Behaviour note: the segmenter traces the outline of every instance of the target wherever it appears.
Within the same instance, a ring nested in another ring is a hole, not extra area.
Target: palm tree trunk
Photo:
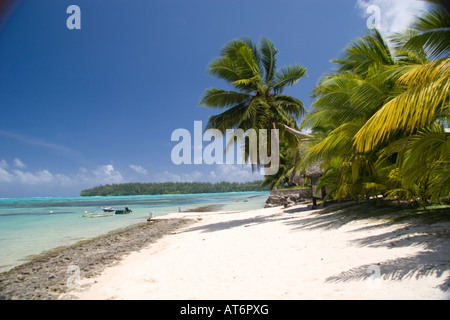
[[[277,155],[278,157],[277,161],[278,165],[280,164],[280,154],[279,139],[277,131],[275,131],[273,136],[271,133],[270,136],[270,155],[271,159],[274,155],[272,153],[272,146],[274,142],[275,144],[275,145],[278,149]],[[272,120],[270,121],[272,129],[273,130],[277,130],[275,121]],[[271,168],[273,164],[272,162],[268,164],[265,165],[269,168]],[[278,171],[279,169],[279,167],[278,166]],[[269,146],[266,147],[269,148]]]
[[[279,150],[279,138],[277,133],[275,130],[275,134],[274,136],[275,142],[278,147]],[[274,121],[272,121],[272,129],[274,130],[278,129],[276,127],[276,122]],[[279,157],[279,154],[278,155]]]

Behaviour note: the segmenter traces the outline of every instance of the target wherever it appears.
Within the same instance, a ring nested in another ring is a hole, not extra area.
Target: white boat
[[[112,213],[110,212],[117,214],[127,214],[132,212],[133,211],[126,206],[124,209],[120,209],[109,207],[102,207],[103,211],[105,212]]]
[[[88,217],[92,218],[103,217],[113,216],[115,213],[114,211],[110,212],[105,212],[101,213],[93,212],[85,212],[84,217]]]

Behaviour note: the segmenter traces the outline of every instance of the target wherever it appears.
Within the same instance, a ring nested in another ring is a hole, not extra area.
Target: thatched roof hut
[[[321,168],[320,169],[322,163],[321,162],[317,162],[305,169],[305,177],[310,178],[318,178],[322,176],[324,172]]]
[[[305,178],[310,178],[310,179],[314,178],[315,181],[323,175],[324,171],[320,168],[321,164],[321,162],[316,162],[311,166],[307,168],[306,169],[304,173],[303,174],[303,170],[295,171],[295,170],[290,174],[289,179],[289,184],[292,185],[301,185],[303,186],[305,182]]]

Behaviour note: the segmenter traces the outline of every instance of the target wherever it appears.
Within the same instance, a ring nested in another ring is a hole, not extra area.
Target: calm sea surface
[[[19,264],[28,261],[31,256],[59,247],[73,244],[77,242],[101,235],[120,228],[143,222],[148,218],[150,212],[154,212],[156,217],[178,211],[180,207],[182,211],[213,205],[213,211],[249,210],[263,208],[269,192],[247,192],[245,193],[226,193],[204,194],[133,196],[107,197],[40,198],[0,199],[0,272],[6,271]],[[116,215],[108,217],[90,218],[86,217],[84,211],[102,213],[101,207],[125,208],[126,205],[134,212],[126,215]]]

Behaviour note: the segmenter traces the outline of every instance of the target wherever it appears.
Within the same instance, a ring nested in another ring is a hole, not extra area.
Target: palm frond
[[[263,37],[259,42],[261,55],[261,61],[265,71],[265,83],[268,84],[271,82],[274,76],[276,68],[276,55],[278,51],[274,46],[272,42],[268,39]]]
[[[211,62],[208,68],[208,73],[213,76],[217,77],[228,82],[232,82],[241,79],[242,77],[235,65],[233,61],[228,57],[218,57],[215,61]]]
[[[433,8],[428,12],[418,18],[412,26],[413,29],[417,31],[417,35],[410,38],[408,42],[404,45],[406,49],[423,49],[428,55],[430,59],[436,59],[442,57],[448,57],[450,53],[450,15],[441,5]]]
[[[399,84],[402,84],[412,86],[438,80],[442,78],[446,78],[450,77],[450,58],[444,58],[442,59],[434,60],[418,66],[414,68],[402,75],[399,79]]]
[[[418,128],[424,127],[435,119],[435,114],[437,111],[441,112],[449,108],[450,72],[450,58],[430,62],[424,65],[419,66],[401,76],[398,82],[403,83],[408,85],[408,89],[384,105],[364,126],[355,136],[355,145],[358,151],[362,152],[366,152],[372,149],[382,141],[388,138],[392,132],[401,129],[411,133]]]
[[[422,32],[418,35],[410,39],[405,45],[405,49],[423,48],[427,52],[429,59],[434,59],[442,57],[448,57],[450,54],[450,27],[446,27]]]
[[[249,94],[232,91],[228,91],[220,89],[214,88],[206,89],[199,104],[199,105],[203,105],[209,107],[218,108],[222,108],[231,106],[239,104],[249,100],[251,96]]]
[[[341,73],[347,71],[351,71],[365,78],[371,68],[374,68],[378,65],[390,65],[395,64],[389,48],[378,30],[374,29],[370,34],[356,40],[344,50],[344,56],[340,59],[332,60],[332,62],[337,62],[339,66],[337,71]]]
[[[295,117],[298,118],[305,115],[307,111],[302,101],[293,97],[288,95],[277,94],[272,96],[272,103],[273,103],[280,106],[286,110],[288,112]]]
[[[233,107],[232,107],[220,114],[211,116],[209,117],[208,122],[205,129],[217,129],[223,132],[227,129],[236,128],[242,120],[244,114],[248,107],[247,103],[242,103]]]
[[[274,92],[278,93],[282,93],[285,87],[292,86],[298,82],[302,78],[306,76],[307,71],[305,67],[298,65],[293,65],[291,66],[283,67],[278,70],[275,75],[274,82],[272,86]]]
[[[355,134],[361,127],[365,120],[359,119],[360,120],[355,119],[354,121],[345,123],[340,126],[327,135],[327,137],[320,142],[312,146],[308,149],[308,153],[318,159],[328,158],[346,154],[348,155],[352,154],[353,150],[353,138]]]

